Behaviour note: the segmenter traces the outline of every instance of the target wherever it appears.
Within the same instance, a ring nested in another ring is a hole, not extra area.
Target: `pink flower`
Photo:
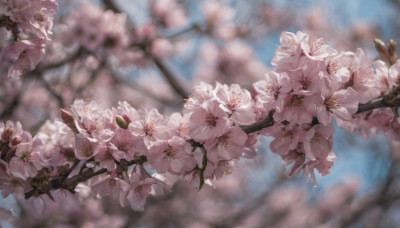
[[[126,196],[126,198],[128,202],[120,203],[123,207],[126,203],[130,203],[129,204],[133,210],[138,211],[143,211],[144,209],[144,205],[146,201],[148,196],[151,194],[152,190],[152,186],[153,184],[157,184],[157,181],[153,178],[152,178],[142,170],[143,168],[136,165],[132,171],[131,177],[130,178],[131,184]]]
[[[275,109],[279,111],[283,109],[284,100],[287,95],[292,89],[292,84],[289,77],[286,73],[278,73],[271,71],[265,74],[265,80],[259,81],[253,84],[253,88],[256,94],[256,98],[257,104],[265,109],[265,113],[272,109]]]
[[[220,160],[227,160],[238,159],[242,155],[247,138],[247,134],[238,127],[235,126],[230,128],[222,135],[208,141],[204,145],[207,151],[207,158],[214,163],[216,163]]]
[[[275,55],[272,60],[272,65],[273,65],[288,69],[295,69],[297,68],[298,60],[299,59],[301,54],[302,54],[302,50],[300,46],[300,42],[307,36],[305,33],[301,32],[297,32],[297,34],[295,34],[288,32],[282,32],[280,39],[281,46],[275,51]]]
[[[21,123],[18,120],[18,122],[14,124],[13,122],[9,121],[8,120],[4,126],[4,123],[0,122],[0,136],[1,142],[9,144],[7,145],[12,148],[14,146],[20,143],[32,141],[32,137],[30,133],[25,131],[23,131]]]
[[[22,194],[23,192],[29,188],[29,184],[25,181],[17,177],[15,177],[11,174],[10,173],[8,166],[8,164],[2,160],[0,160],[0,182],[1,196],[4,198],[8,197],[8,195],[16,193],[18,193]]]
[[[205,1],[204,4],[203,8],[203,12],[206,22],[212,27],[216,27],[221,24],[226,22],[233,18],[234,14],[234,11],[222,2],[210,1]]]
[[[394,87],[399,85],[400,83],[400,60],[397,60],[396,63],[391,66],[389,70],[389,83]]]
[[[204,105],[199,106],[194,109],[190,117],[189,128],[189,135],[195,140],[201,142],[220,136],[227,128],[229,124],[226,114],[220,107],[220,103],[216,100],[211,100],[204,103]]]
[[[194,87],[193,90],[192,94],[187,100],[185,104],[185,111],[189,110],[190,111],[196,107],[204,103],[205,102],[210,100],[214,97],[213,92],[213,87],[207,83],[201,82],[199,85]]]
[[[77,134],[75,137],[75,156],[80,160],[87,160],[94,156],[96,154],[97,150],[96,150],[99,145],[95,146],[97,144],[92,144],[86,137],[80,134]]]
[[[152,16],[152,17],[164,26],[168,28],[173,28],[183,26],[188,23],[188,19],[185,14],[183,7],[174,0],[169,0],[159,1],[151,0],[150,3],[150,8]]]
[[[12,78],[17,77],[29,71],[32,71],[44,57],[45,52],[44,47],[45,47],[43,39],[36,39],[32,40],[27,40],[19,41],[15,42],[13,46],[7,47],[3,50],[3,57],[12,61],[12,65],[10,67],[8,71],[8,76]]]
[[[301,139],[300,137],[301,133],[299,129],[294,125],[289,124],[285,126],[285,125],[278,123],[268,129],[262,130],[262,134],[268,136],[274,136],[274,140],[271,142],[270,146],[271,152],[281,155],[281,156],[284,155],[290,151],[295,149]]]
[[[188,140],[190,139],[189,132],[189,121],[190,113],[185,113],[183,114],[176,112],[170,115],[167,125],[167,126],[171,128],[171,135],[179,136],[180,137],[186,140]]]
[[[37,153],[42,149],[43,143],[41,139],[36,137],[30,142],[22,143],[18,144],[15,154],[16,156],[11,159],[9,166],[10,173],[17,177],[25,180],[29,177],[33,177],[37,175],[38,170],[42,168],[38,162],[32,163],[32,154]]]
[[[97,194],[102,197],[105,196],[110,196],[112,199],[120,201],[122,205],[125,200],[126,194],[130,186],[127,182],[119,178],[107,177],[106,177],[91,186],[94,194]]]
[[[290,177],[301,172],[304,163],[306,159],[305,160],[305,156],[303,146],[300,142],[296,148],[291,150],[284,155],[282,155],[282,158],[287,166],[293,163],[292,167],[288,170],[287,175],[289,177]]]
[[[113,155],[113,151],[108,147],[104,145],[100,145],[96,154],[95,155],[96,161],[99,161],[99,166],[105,168],[109,171],[112,171],[116,168],[116,164]]]
[[[160,173],[168,172],[176,175],[180,175],[185,173],[194,169],[196,165],[196,161],[191,153],[193,148],[190,144],[183,139],[174,135],[171,139],[167,140],[160,140],[154,143],[149,150],[147,158],[151,166],[155,169]]]
[[[34,32],[37,36],[41,38],[48,39],[48,35],[52,34],[51,30],[53,23],[53,18],[58,8],[58,5],[55,0],[34,0],[30,1],[20,0],[15,0],[13,1],[8,1],[8,6],[4,13],[11,18],[11,20],[20,24],[24,32]]]
[[[303,143],[304,147],[305,154],[312,160],[316,160],[316,158],[322,159],[326,158],[333,147],[333,140],[334,128],[332,124],[326,126],[316,125],[312,127],[306,132]]]
[[[353,62],[356,57],[354,53],[350,52],[342,52],[342,53],[332,58],[327,65],[327,72],[329,75],[328,77],[324,77],[326,86],[330,89],[335,90],[337,90],[343,88],[343,85],[349,81],[352,73],[351,69]]]
[[[35,138],[39,138],[42,142],[42,144],[41,149],[36,152],[31,154],[31,159],[33,163],[34,163],[36,167],[46,167],[48,168],[61,166],[67,161],[66,157],[61,154],[60,151],[60,147],[59,147],[53,144],[56,142],[52,142],[48,135],[39,132],[35,137]]]
[[[360,103],[365,103],[379,96],[381,92],[376,79],[377,79],[373,70],[371,61],[365,54],[362,49],[357,49],[356,56],[357,57],[354,61],[352,65],[352,72],[353,70],[350,80],[346,83],[352,86],[355,91],[360,94]]]
[[[330,173],[330,170],[334,163],[337,159],[335,153],[331,152],[324,158],[318,158],[315,160],[308,161],[304,166],[304,171],[306,178],[310,173],[311,178],[316,186],[318,186],[318,184],[315,178],[314,169],[316,168],[319,172],[320,174],[324,176]]]
[[[292,93],[285,97],[283,110],[274,113],[274,121],[283,121],[285,120],[291,123],[311,123],[313,115],[315,115],[315,98],[312,96],[306,96],[300,95]]]
[[[220,160],[216,162],[215,163],[210,161],[208,163],[205,172],[204,170],[204,174],[205,178],[213,179],[215,175],[216,180],[217,179],[221,178],[224,174],[227,175],[231,174],[233,170],[233,169],[236,165],[236,162],[232,160]]]
[[[133,160],[135,153],[136,149],[135,146],[135,142],[139,142],[140,138],[141,137],[137,137],[133,136],[128,130],[121,129],[119,128],[115,130],[115,134],[114,135],[107,144],[109,145],[109,149],[112,151],[111,153],[114,158],[118,161],[122,159],[127,159],[125,160],[129,161]]]
[[[239,85],[235,84],[228,87],[227,85],[222,85],[219,83],[217,83],[216,88],[216,96],[218,100],[222,105],[221,107],[229,114],[229,118],[235,123],[240,125],[249,124],[255,122],[255,115],[253,107],[253,102],[251,98],[250,92],[244,89],[241,89]]]
[[[129,126],[129,131],[135,136],[143,137],[144,143],[148,149],[155,141],[159,139],[164,139],[168,137],[168,133],[167,129],[165,125],[166,121],[163,117],[157,110],[153,108],[150,111],[144,110],[141,113],[141,119],[132,122]]]
[[[313,60],[324,60],[328,57],[337,53],[334,49],[327,45],[323,45],[323,39],[321,38],[317,38],[316,36],[307,34],[302,40],[301,38],[300,45],[302,50],[302,54],[304,54],[309,58]]]
[[[322,98],[323,96],[324,101],[323,105],[317,105],[317,115],[318,119],[323,125],[327,125],[331,123],[332,119],[331,114],[335,115],[334,116],[343,120],[351,120],[351,114],[354,114],[358,110],[358,106],[360,98],[359,94],[354,91],[350,86],[346,89],[341,90],[334,92],[322,93]]]
[[[103,110],[98,106],[96,102],[92,101],[90,102],[86,102],[82,100],[75,100],[72,106],[72,110],[75,124],[79,132],[86,137],[92,142],[99,142],[97,141],[105,142],[109,141],[113,137],[114,133],[113,131],[116,127],[115,119],[113,114],[111,110]]]
[[[321,82],[320,78],[323,77],[323,72],[322,70],[325,66],[322,61],[312,61],[308,60],[303,62],[301,67],[297,71],[288,72],[290,78],[293,84],[293,89],[294,93],[301,95],[308,96],[316,94],[320,92]]]
[[[394,81],[389,78],[389,70],[387,67],[386,63],[380,60],[374,62],[376,74],[375,75],[376,81],[376,85],[378,89],[379,89],[381,94],[385,94],[389,92],[393,87]]]

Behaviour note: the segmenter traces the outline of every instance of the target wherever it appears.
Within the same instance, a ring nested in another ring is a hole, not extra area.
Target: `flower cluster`
[[[8,77],[16,77],[34,69],[40,61],[44,58],[46,42],[50,40],[51,30],[53,26],[53,17],[57,10],[58,6],[55,0],[16,0],[3,0],[0,9],[0,30],[7,30],[7,33],[11,33],[14,39],[8,47],[4,48],[0,54],[0,61],[3,57],[6,60],[11,62],[8,73]],[[31,39],[21,39],[20,33],[26,34]]]
[[[112,53],[120,51],[120,53],[122,48],[127,48],[129,44],[127,25],[127,14],[116,14],[110,10],[105,11],[101,7],[91,3],[87,2],[76,7],[76,10],[65,19],[65,23],[60,26],[60,31],[59,35],[62,43],[67,46],[76,45],[76,44],[93,53],[103,47],[107,53],[112,52]]]
[[[19,123],[0,123],[1,144],[0,188],[4,197],[11,193],[22,193],[35,205],[46,205],[58,189],[74,193],[79,182],[85,184],[95,196],[110,197],[124,206],[129,205],[135,210],[142,210],[148,196],[160,194],[179,178],[192,183],[201,190],[203,185],[230,173],[241,158],[253,158],[256,154],[255,145],[260,134],[275,137],[270,146],[271,151],[281,156],[287,164],[293,164],[288,173],[289,177],[304,171],[306,176],[310,175],[315,183],[314,168],[324,175],[328,174],[336,158],[333,149],[334,117],[341,126],[355,130],[360,129],[378,132],[383,131],[398,140],[399,121],[391,109],[373,110],[376,106],[363,110],[360,106],[382,99],[389,105],[389,99],[397,99],[399,76],[399,61],[388,68],[383,61],[374,62],[375,71],[362,50],[339,53],[328,45],[324,45],[322,39],[300,32],[296,34],[284,32],[281,37],[281,43],[272,62],[278,68],[266,74],[265,79],[254,83],[252,93],[235,84],[229,85],[216,83],[215,87],[204,82],[193,88],[192,95],[187,99],[182,111],[166,116],[161,115],[156,109],[137,110],[126,102],[120,102],[116,108],[104,109],[93,101],[76,100],[69,111],[61,109],[61,121],[47,122],[34,137],[24,131]],[[364,114],[355,113],[370,110]]]
[[[398,69],[398,64],[392,65],[389,70],[383,61],[377,61],[373,64],[377,67],[375,71],[362,50],[358,48],[357,53],[349,52],[339,53],[328,45],[324,45],[322,39],[300,32],[296,34],[284,32],[281,37],[281,45],[277,50],[272,62],[278,68],[266,74],[266,79],[255,83],[253,88],[257,107],[264,116],[274,109],[273,119],[277,122],[273,127],[263,130],[262,134],[276,137],[271,144],[271,151],[280,155],[286,163],[294,163],[288,175],[292,175],[304,170],[306,175],[310,174],[315,183],[314,168],[318,169],[322,175],[327,175],[336,158],[332,150],[334,129],[332,123],[333,117],[337,120],[340,126],[350,125],[354,128],[363,127],[355,119],[362,119],[371,125],[371,121],[363,113],[361,118],[354,114],[358,111],[359,103],[363,104],[388,94],[396,87],[399,80]],[[381,116],[381,120],[374,122],[385,123],[390,122]],[[394,116],[389,110],[389,119],[393,120]],[[373,112],[382,112],[382,110],[376,110]]]
[[[70,47],[80,48],[91,54],[99,58],[102,56],[112,56],[116,58],[121,65],[128,65],[133,64],[137,67],[147,67],[151,64],[148,54],[151,54],[157,57],[164,57],[170,55],[172,51],[172,44],[158,33],[156,26],[151,23],[136,27],[135,30],[130,31],[127,15],[123,13],[116,13],[110,10],[105,10],[99,6],[92,3],[87,2],[79,5],[76,10],[65,19],[65,23],[60,26],[59,38],[65,46]],[[174,8],[178,18],[174,19],[172,14],[168,16],[159,8],[158,3],[153,5],[155,14],[159,16],[159,20],[164,22],[169,26],[175,26],[177,20],[184,16],[177,5]]]

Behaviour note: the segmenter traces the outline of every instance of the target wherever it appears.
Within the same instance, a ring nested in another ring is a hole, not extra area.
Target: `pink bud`
[[[390,57],[391,63],[392,64],[394,64],[397,60],[398,56],[397,58],[396,48],[397,50],[397,42],[391,39],[390,41],[389,39],[388,46],[388,52]]]
[[[377,38],[376,38],[372,41],[374,41],[375,47],[382,59],[386,62],[390,62],[390,58],[388,50],[384,42],[381,40]]]
[[[11,139],[13,132],[14,131],[10,128],[6,128],[1,135],[1,140],[4,142],[9,142]]]
[[[12,139],[12,145],[14,146],[22,142],[22,138],[20,136],[16,136],[16,137]]]
[[[75,133],[79,133],[79,132],[76,126],[72,115],[69,111],[62,109],[60,109],[62,121]]]
[[[125,114],[122,116],[123,118],[127,123],[129,125],[132,121],[129,117],[129,116]]]

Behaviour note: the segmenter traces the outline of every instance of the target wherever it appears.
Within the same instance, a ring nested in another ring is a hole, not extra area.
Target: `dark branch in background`
[[[189,94],[188,93],[184,88],[176,79],[176,78],[164,63],[159,59],[155,57],[152,57],[153,61],[157,67],[162,73],[164,77],[165,77],[172,87],[183,99],[187,99]],[[107,9],[111,10],[116,13],[120,13],[122,12],[114,2],[113,0],[103,0],[103,3]],[[138,46],[146,53],[146,48],[140,45]],[[131,20],[129,20],[130,24],[134,26],[134,22]],[[198,28],[198,26],[194,26],[193,28]],[[151,56],[148,52],[147,54],[149,57]]]
[[[121,11],[115,4],[113,0],[103,0],[103,4],[104,4],[106,8],[116,13],[121,13]]]
[[[47,65],[42,66],[42,64],[41,64],[34,70],[30,73],[40,76],[44,71],[53,69],[58,68],[63,66],[67,63],[76,61],[84,52],[85,51],[81,48],[80,48],[73,54],[60,61],[55,63],[51,63]]]
[[[43,76],[44,71],[55,69],[61,67],[70,62],[74,62],[80,58],[84,52],[82,48],[80,48],[73,54],[58,62],[45,65],[42,66],[41,64],[35,69],[31,72],[35,78],[39,79],[40,82],[44,87],[57,101],[61,107],[64,107],[65,105],[64,99],[63,99],[62,95],[55,91],[52,87],[46,80]]]
[[[126,79],[121,76],[116,72],[111,70],[111,72],[110,72],[115,83],[123,85],[128,85],[128,86],[144,95],[161,103],[168,105],[172,107],[180,107],[181,103],[182,102],[179,102],[173,101],[164,97],[159,97],[155,94],[143,87],[128,79]]]
[[[385,215],[389,207],[396,202],[400,197],[399,193],[393,195],[394,191],[393,187],[394,187],[398,181],[396,178],[398,177],[399,165],[400,165],[399,160],[394,160],[390,165],[388,172],[388,176],[384,180],[384,181],[378,190],[373,194],[367,195],[362,198],[358,200],[359,204],[355,210],[346,210],[341,212],[342,218],[341,224],[339,224],[339,227],[348,227],[353,224],[360,220],[366,214],[371,210],[375,210],[377,206],[382,210],[381,215]],[[372,224],[372,226],[381,227],[387,227],[383,224]],[[382,220],[379,220],[378,223],[382,222]]]
[[[92,71],[90,76],[87,82],[83,85],[77,88],[76,89],[74,93],[75,95],[77,94],[81,94],[88,86],[94,82],[102,70],[106,68],[106,60],[101,60],[101,61],[98,67],[93,71]],[[74,98],[75,100],[75,97]]]
[[[169,39],[174,39],[180,36],[188,33],[194,31],[200,33],[206,33],[207,31],[208,30],[203,28],[198,24],[195,23],[183,29],[172,34],[167,35],[166,38]]]
[[[66,63],[71,62],[76,60],[82,55],[83,51],[82,49],[78,49],[75,53],[60,61],[55,63],[53,63],[46,65],[39,64],[38,68],[37,66],[32,72],[28,73],[31,74],[35,77],[39,79],[41,83],[50,94],[57,100],[59,104],[63,106],[64,103],[61,95],[54,91],[44,78],[43,79],[42,74],[47,70],[49,70],[61,67],[65,65]],[[15,108],[18,106],[22,93],[19,91],[18,93],[12,100],[4,109],[2,113],[0,113],[0,119],[10,119],[11,116]],[[24,77],[24,79],[31,79],[31,77]]]
[[[0,119],[8,119],[12,116],[14,109],[18,106],[20,98],[21,98],[21,94],[19,91],[12,99],[12,101],[8,103],[9,104],[5,107],[4,107],[3,111],[0,115]]]
[[[162,73],[167,80],[175,91],[177,93],[184,99],[187,99],[189,95],[187,91],[181,85],[176,79],[174,76],[164,63],[159,59],[155,57],[154,56],[153,60],[155,64]]]
[[[45,87],[45,88],[57,101],[61,107],[64,107],[65,105],[63,97],[58,93],[55,91],[53,89],[50,84],[46,81],[47,80],[43,78],[45,77],[39,76],[41,84]]]

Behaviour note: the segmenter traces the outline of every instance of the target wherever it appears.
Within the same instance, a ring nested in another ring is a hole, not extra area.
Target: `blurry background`
[[[118,100],[127,100],[136,108],[156,107],[165,114],[181,110],[182,100],[164,79],[166,71],[172,73],[189,93],[192,87],[202,81],[211,83],[218,81],[229,84],[238,83],[250,90],[252,83],[262,78],[265,72],[273,67],[270,63],[276,49],[280,45],[279,38],[282,31],[307,31],[321,37],[338,51],[354,51],[358,48],[363,48],[371,59],[378,58],[371,39],[378,37],[385,41],[392,39],[399,41],[400,25],[400,2],[396,0],[278,1],[245,0],[217,1],[202,1],[176,0],[95,1],[91,3],[110,10],[120,9],[128,15],[127,29],[114,29],[137,37],[129,41],[142,43],[149,37],[160,40],[155,46],[154,42],[150,53],[162,59],[161,66],[146,59],[145,53],[132,49],[120,50],[106,49],[106,41],[103,47],[86,52],[58,67],[48,67],[79,51],[83,44],[69,44],[64,38],[72,31],[68,21],[78,17],[79,10],[90,15],[93,9],[76,1],[59,1],[60,8],[55,22],[53,44],[48,46],[47,57],[38,67],[41,71],[28,73],[19,81],[0,77],[0,121],[19,120],[25,128],[35,132],[48,119],[58,118],[59,107],[68,107],[77,98],[92,99],[106,107],[115,106]],[[285,167],[279,156],[269,152],[269,138],[262,139],[256,159],[241,161],[233,173],[216,182],[216,189],[206,186],[200,193],[186,183],[178,183],[169,194],[149,199],[144,212],[134,212],[129,208],[123,209],[106,199],[100,202],[90,198],[83,201],[79,211],[61,211],[38,218],[25,213],[14,198],[0,199],[0,207],[13,210],[14,215],[18,220],[3,218],[2,227],[16,227],[396,227],[400,225],[399,144],[389,141],[381,135],[372,135],[367,138],[359,134],[350,134],[336,127],[334,147],[338,160],[327,177],[316,176],[320,187],[315,187],[301,175],[288,179],[285,175]],[[81,15],[81,23],[85,23],[85,17]]]

